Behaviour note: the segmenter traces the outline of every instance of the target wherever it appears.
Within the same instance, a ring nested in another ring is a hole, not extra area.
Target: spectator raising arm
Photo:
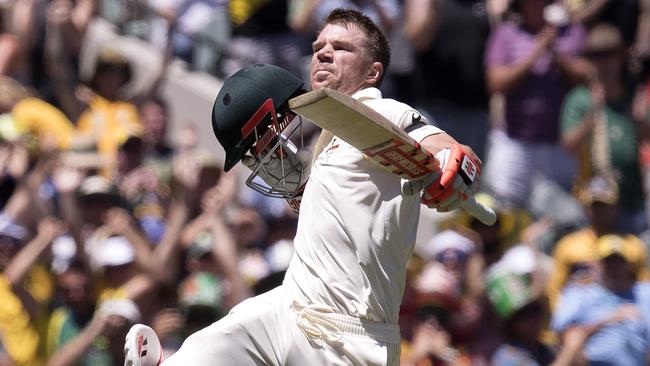
[[[441,16],[439,12],[440,7],[437,0],[407,0],[405,4],[405,16],[406,22],[404,26],[404,33],[406,37],[412,44],[416,50],[424,50],[428,47],[435,36],[438,22]]]
[[[555,27],[547,26],[538,35],[536,41],[536,45],[532,52],[520,62],[507,65],[496,65],[487,67],[487,87],[490,93],[499,93],[508,94],[516,91],[520,84],[526,79],[534,64],[542,55],[549,51],[550,47],[557,37],[558,31]],[[498,30],[496,34],[490,41],[491,43],[495,36],[499,35]]]
[[[0,34],[0,75],[9,75],[11,72],[14,66],[19,53],[19,42],[17,37],[13,35],[7,34]]]
[[[583,113],[570,105],[565,103],[564,109],[565,119],[578,119],[581,121],[573,128],[565,132],[562,137],[562,144],[567,150],[578,156],[581,148],[589,139],[594,129],[596,119],[603,110],[605,99],[603,86],[599,83],[595,81],[590,88],[591,106],[587,112]]]
[[[39,223],[37,235],[21,249],[21,250],[11,261],[2,274],[9,282],[20,298],[28,312],[33,316],[36,314],[36,305],[31,297],[22,287],[23,280],[37,260],[50,245],[53,240],[63,232],[63,225],[59,221],[52,218],[45,218]]]
[[[235,182],[235,176],[232,174],[226,174],[222,176],[220,183],[205,194],[202,202],[203,214],[211,224],[211,230],[214,244],[212,248],[212,254],[218,266],[222,269],[224,277],[230,285],[230,290],[224,299],[225,306],[229,309],[245,299],[251,296],[250,290],[245,284],[239,272],[238,267],[239,260],[237,254],[237,249],[235,240],[230,230],[227,226],[224,220],[223,209],[229,202],[233,195]]]
[[[74,339],[67,343],[53,355],[48,362],[46,366],[71,366],[76,365],[88,349],[93,343],[97,337],[109,333],[115,329],[122,327],[126,320],[118,315],[110,314],[106,314],[96,310],[94,317],[88,324]]]
[[[85,106],[76,97],[74,93],[75,87],[75,78],[70,64],[69,49],[66,45],[69,40],[66,36],[66,27],[70,27],[72,7],[70,3],[65,1],[55,1],[48,6],[47,21],[47,27],[45,45],[45,54],[48,76],[52,81],[54,90],[62,110],[70,120],[77,121]]]
[[[152,261],[152,254],[151,245],[141,234],[136,227],[128,211],[122,208],[112,208],[106,213],[105,222],[113,233],[124,237],[127,241],[133,245],[135,252],[135,261],[139,268],[152,275],[155,280],[159,280],[160,278],[164,277],[163,273],[169,269],[158,266]]]

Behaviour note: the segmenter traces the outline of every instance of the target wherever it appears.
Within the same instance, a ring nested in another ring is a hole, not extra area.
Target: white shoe
[[[143,324],[136,324],[131,327],[126,337],[124,350],[125,354],[124,366],[156,366],[161,365],[163,353],[162,347],[158,338],[153,329]]]

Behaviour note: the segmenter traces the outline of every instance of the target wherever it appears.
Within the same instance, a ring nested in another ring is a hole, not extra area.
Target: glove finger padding
[[[444,212],[456,209],[470,196],[472,196],[477,186],[480,169],[477,163],[465,153],[460,145],[456,144],[451,147],[444,149],[434,156],[439,160],[442,173],[433,182],[424,188],[421,198],[421,202],[431,208],[435,208],[439,211]]]
[[[469,196],[464,192],[469,189],[467,187],[459,175],[454,182],[452,189],[447,190],[453,193],[446,199],[439,204],[435,206],[436,210],[441,212],[445,212],[454,210],[458,208]]]

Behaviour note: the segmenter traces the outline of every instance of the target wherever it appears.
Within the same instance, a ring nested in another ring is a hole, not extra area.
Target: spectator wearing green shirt
[[[639,141],[643,136],[648,136],[650,131],[647,105],[642,105],[641,100],[625,82],[625,50],[620,32],[612,26],[602,24],[594,27],[589,33],[585,55],[593,71],[593,79],[588,87],[580,86],[573,89],[566,97],[561,115],[561,130],[563,146],[580,158],[579,184],[596,175],[605,175],[615,180],[619,185],[620,199],[619,231],[638,234],[647,228],[642,180],[638,155]]]

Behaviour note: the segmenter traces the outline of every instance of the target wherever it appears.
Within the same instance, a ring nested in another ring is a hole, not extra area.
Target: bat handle
[[[466,201],[461,204],[461,207],[469,214],[477,219],[484,224],[489,225],[495,224],[497,217],[495,212],[490,208],[480,203],[473,197],[469,197]],[[420,193],[426,183],[427,183],[425,179],[409,180],[403,179],[401,190],[403,195],[410,196]]]
[[[461,204],[461,208],[462,208],[469,214],[477,219],[484,224],[490,226],[495,224],[497,219],[496,213],[490,208],[480,203],[473,197],[469,197],[466,201]]]

